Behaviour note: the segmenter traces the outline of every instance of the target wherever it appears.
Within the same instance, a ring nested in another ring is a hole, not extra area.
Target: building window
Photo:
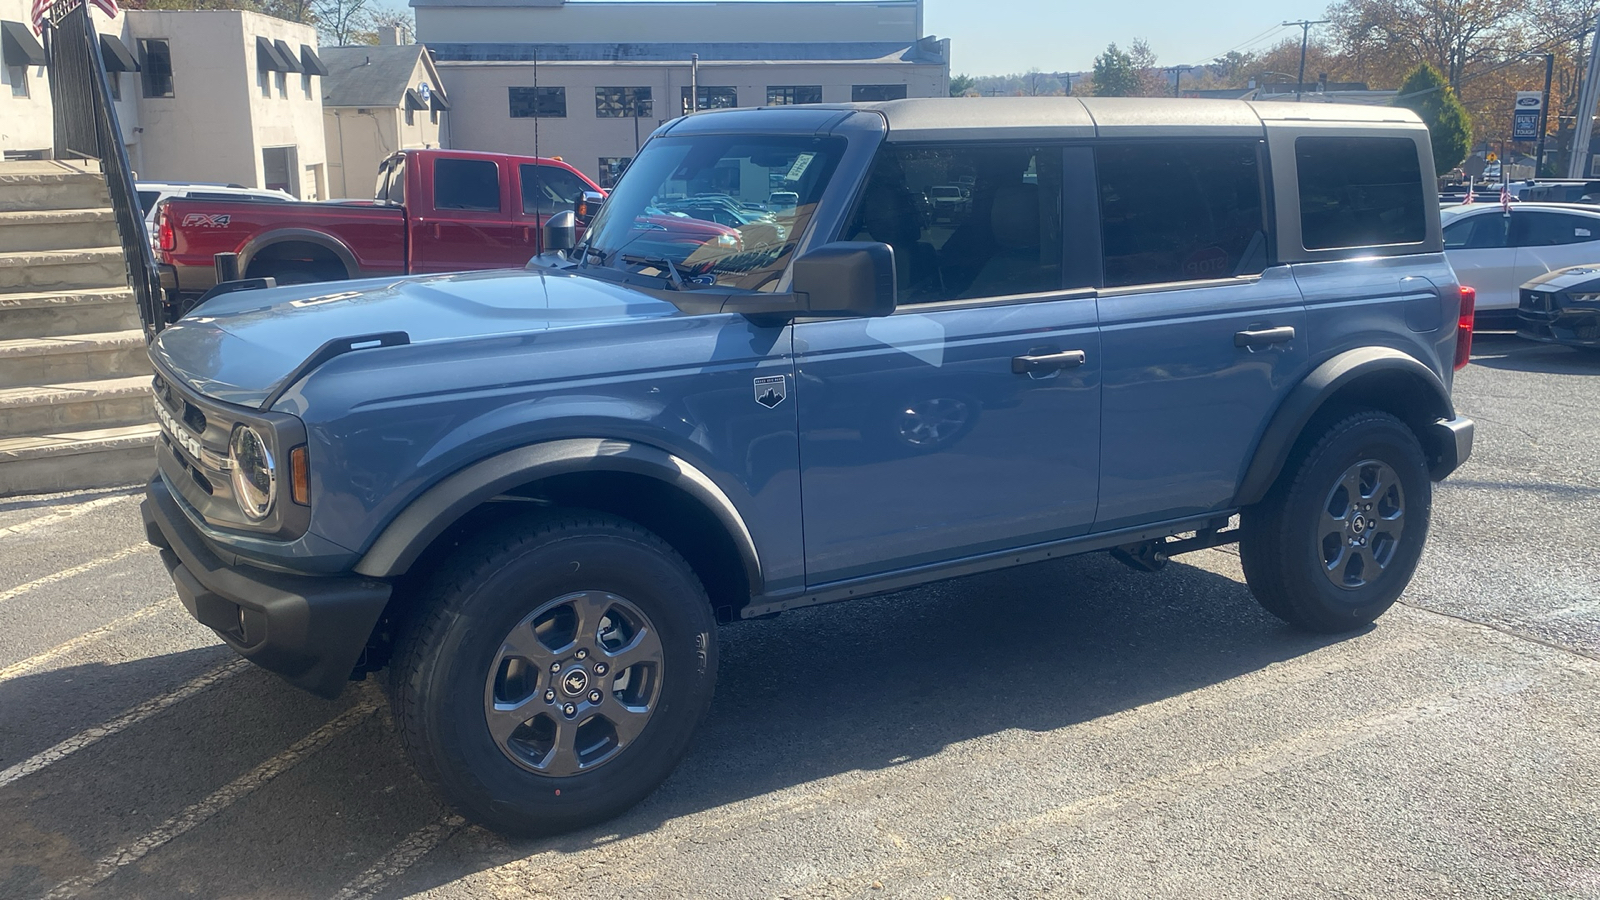
[[[907,98],[907,86],[903,84],[866,84],[852,86],[852,102],[867,102],[903,99]]]
[[[27,70],[25,66],[8,66],[7,69],[9,73],[12,96],[19,98],[26,98],[30,96]]]
[[[736,88],[731,86],[698,86],[698,103],[692,110],[690,100],[691,89],[687,86],[681,88],[682,100],[682,112],[685,116],[692,111],[724,108],[732,108],[738,106]]]
[[[286,73],[279,71],[274,73],[274,78],[279,97],[285,99],[287,98]]]
[[[565,87],[508,87],[509,103],[509,115],[513,118],[562,118],[567,117]]]
[[[437,125],[439,122],[439,111],[436,109],[430,109],[430,124]]]
[[[108,79],[108,85],[111,97],[115,101],[120,101],[122,97],[120,83],[121,72],[117,71],[111,71],[107,73]]]
[[[599,157],[597,182],[601,188],[609,190],[614,187],[617,181],[631,162],[632,157]]]
[[[777,105],[817,104],[822,102],[822,89],[820,85],[791,85],[787,86],[767,86],[767,105]]]
[[[144,97],[149,98],[165,98],[174,96],[174,83],[169,42],[165,39],[139,39]]]
[[[653,108],[651,87],[596,87],[596,116],[603,118],[649,118],[653,116]]]
[[[415,111],[408,107],[404,111],[404,121],[407,126],[411,126],[415,125]]]
[[[1369,138],[1301,137],[1296,140],[1302,239],[1305,249],[1338,249],[1421,242],[1426,234],[1423,185],[1417,145],[1409,138]]]
[[[313,99],[312,82],[312,73],[306,72],[301,74],[301,86],[303,94],[306,99]]]
[[[1263,187],[1259,159],[1260,141],[1226,140],[1210,141],[1103,144],[1094,148],[1102,233],[1104,284],[1110,287],[1226,278],[1261,273],[1267,263]]]

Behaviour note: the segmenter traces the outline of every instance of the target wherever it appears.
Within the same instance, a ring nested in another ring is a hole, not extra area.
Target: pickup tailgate
[[[173,230],[173,249],[161,251],[161,262],[172,267],[178,291],[188,293],[207,290],[215,284],[213,256],[224,252],[241,253],[241,274],[248,274],[248,265],[257,258],[305,259],[308,270],[321,272],[337,258],[347,272],[338,278],[403,274],[407,273],[406,214],[402,207],[367,204],[254,202],[245,201],[175,199],[165,202],[164,213]]]

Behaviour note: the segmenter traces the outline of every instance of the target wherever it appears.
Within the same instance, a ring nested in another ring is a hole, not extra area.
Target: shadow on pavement
[[[1600,351],[1525,340],[1512,333],[1490,332],[1473,334],[1472,364],[1497,369],[1547,374],[1600,375]]]
[[[690,755],[664,787],[623,818],[553,840],[506,842],[479,833],[404,881],[408,892],[425,889],[535,852],[590,849],[598,837],[646,834],[669,820],[852,770],[874,770],[929,756],[957,743],[1013,729],[1052,731],[1202,688],[1326,647],[1337,639],[1299,635],[1261,611],[1240,582],[1178,562],[1154,576],[1129,571],[1101,554],[995,573],[724,628],[718,697]],[[94,868],[95,861],[146,836],[348,709],[380,702],[373,684],[356,686],[334,703],[320,701],[252,668],[26,778],[0,788],[0,896],[32,896]],[[326,897],[379,860],[407,835],[443,814],[408,766],[382,706],[314,753],[84,895],[111,897],[229,896]],[[93,723],[70,714],[75,692],[117,678],[118,694],[164,667],[207,670],[218,656],[209,648],[113,666],[66,669],[0,684],[0,727],[11,732],[48,717],[52,699],[76,729]],[[15,741],[39,749],[43,740]]]
[[[82,503],[103,498],[141,495],[144,489],[143,485],[91,489],[64,495],[34,496],[25,496],[9,498],[0,501],[0,513],[26,509],[36,509],[45,510],[61,507],[75,506]]]

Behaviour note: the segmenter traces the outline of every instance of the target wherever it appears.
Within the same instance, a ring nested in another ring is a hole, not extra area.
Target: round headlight
[[[234,430],[229,447],[229,457],[232,472],[231,479],[236,501],[242,512],[251,520],[258,521],[267,517],[275,500],[276,488],[275,463],[264,439],[251,426],[239,425]]]

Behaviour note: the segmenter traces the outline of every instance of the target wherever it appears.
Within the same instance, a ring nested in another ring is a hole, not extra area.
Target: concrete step
[[[113,209],[106,207],[83,209],[0,211],[0,250],[14,251],[59,250],[119,245],[120,240]]]
[[[20,339],[0,341],[0,388],[31,386],[90,381],[150,374],[151,370],[146,346],[140,330],[120,331],[66,336]]]
[[[105,182],[96,162],[83,163],[54,160],[40,161],[0,161],[0,211],[49,210],[108,207],[110,203]]]
[[[122,250],[118,245],[82,249],[0,252],[0,294],[127,286],[127,277]]]
[[[0,439],[43,434],[77,428],[102,428],[155,422],[149,376],[141,376],[47,385],[0,388]]]
[[[28,437],[0,438],[0,496],[73,490],[85,488],[139,483],[150,478],[156,465],[153,448],[158,432],[156,424],[137,424],[117,427],[67,431]]]
[[[0,294],[0,336],[9,339],[72,335],[138,329],[141,325],[136,300],[131,289],[123,287],[5,294]]]

